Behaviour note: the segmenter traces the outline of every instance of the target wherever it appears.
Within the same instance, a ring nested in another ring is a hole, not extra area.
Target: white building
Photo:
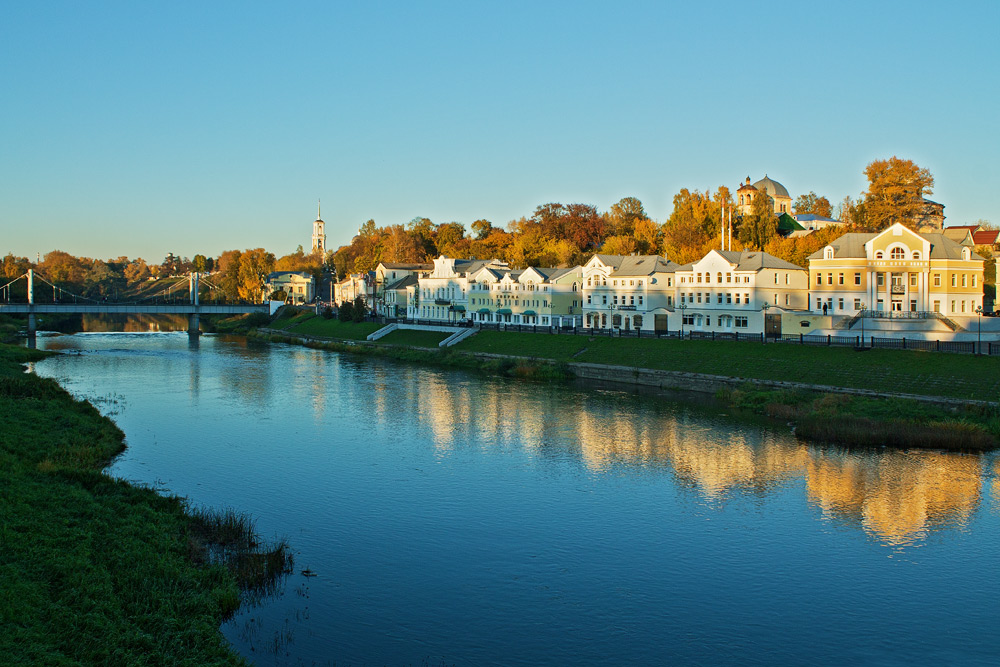
[[[772,316],[788,310],[804,311],[808,309],[808,271],[800,267],[763,252],[755,251],[727,251],[713,250],[700,260],[678,267],[675,272],[676,287],[675,310],[681,312],[684,330],[738,333],[762,333],[765,325],[765,311],[771,309]]]
[[[420,276],[415,297],[412,301],[407,303],[407,315],[410,319],[433,320],[444,322],[456,322],[466,319],[469,307],[468,294],[472,276],[486,266],[508,270],[510,266],[499,260],[462,260],[441,256],[434,260],[432,272]]]
[[[677,264],[657,255],[624,256],[596,254],[583,266],[582,275],[584,297],[583,302],[583,324],[584,328],[659,331],[667,331],[672,323],[668,321],[673,304],[674,288],[674,271],[678,268]]]
[[[516,271],[495,266],[485,266],[473,275],[469,285],[469,309],[472,321],[484,324],[503,324],[568,327],[582,324],[582,266],[562,269],[532,267]]]
[[[307,272],[280,271],[270,273],[267,278],[266,290],[269,295],[279,291],[286,292],[286,302],[294,304],[310,303],[314,300],[316,282],[314,276]]]

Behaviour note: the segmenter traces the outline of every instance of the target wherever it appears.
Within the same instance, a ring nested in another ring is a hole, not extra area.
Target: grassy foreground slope
[[[47,353],[0,345],[0,627],[0,654],[3,664],[44,665],[95,664],[108,665],[243,664],[242,659],[232,653],[218,630],[222,617],[240,604],[236,581],[222,565],[196,565],[201,548],[180,500],[114,480],[100,471],[109,459],[124,448],[122,432],[88,403],[75,400],[52,380],[23,373],[21,363],[42,358]]]
[[[558,361],[573,361],[710,374],[751,379],[785,381],[935,396],[996,401],[1000,395],[1000,358],[931,352],[875,349],[859,353],[852,348],[698,340],[612,338],[488,331],[482,331],[456,345],[455,350],[529,356]]]

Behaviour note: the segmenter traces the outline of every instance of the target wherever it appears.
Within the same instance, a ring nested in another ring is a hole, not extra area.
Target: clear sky
[[[898,155],[929,169],[937,181],[931,198],[946,205],[947,225],[1000,219],[1000,2],[510,2],[170,2],[7,2],[0,4],[0,252],[32,257],[56,249],[101,259],[125,255],[159,262],[168,251],[184,256],[263,246],[280,256],[308,244],[319,197],[331,248],[346,243],[368,217],[385,226],[425,215],[437,223],[485,218],[501,226],[547,202],[590,203],[605,211],[623,196],[638,196],[657,222],[669,217],[673,195],[682,187],[706,189],[770,175],[795,197],[811,190],[835,202],[866,189],[863,169],[871,160]]]

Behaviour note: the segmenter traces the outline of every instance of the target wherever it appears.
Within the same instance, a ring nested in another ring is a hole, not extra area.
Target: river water
[[[230,507],[253,514],[263,536],[288,539],[295,554],[295,569],[276,596],[241,610],[222,630],[238,652],[260,665],[485,665],[836,664],[995,664],[1000,633],[1000,457],[933,452],[853,451],[801,443],[786,429],[747,424],[713,408],[624,392],[513,381],[283,345],[254,346],[239,338],[205,336],[193,343],[183,333],[98,333],[38,338],[38,347],[71,352],[33,365],[114,418],[127,435],[128,450],[112,464],[110,473],[213,508]]]

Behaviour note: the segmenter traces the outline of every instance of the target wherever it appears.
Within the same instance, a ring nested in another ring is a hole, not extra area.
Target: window
[[[602,305],[607,305],[607,295],[603,295],[602,298]]]
[[[967,274],[962,274],[961,283],[962,283],[962,287],[966,287],[967,285]]]
[[[784,281],[787,286],[789,283],[789,274],[787,273],[786,272],[784,277],[785,279]]]
[[[816,284],[818,285],[822,285],[822,274],[817,272],[816,277]]]
[[[875,259],[879,260],[883,259],[883,252],[881,251],[877,251],[875,254]]]
[[[635,299],[634,295],[630,295],[629,300],[629,305],[635,305]]]
[[[838,303],[837,307],[839,311],[844,309],[844,301],[843,297],[838,299]]]
[[[613,297],[613,304],[617,305],[618,303],[618,296],[616,295],[614,296]]]
[[[899,247],[896,247],[891,250],[890,254],[890,258],[894,260],[900,260],[904,258],[904,253],[903,249]]]
[[[717,274],[717,282],[721,284],[723,280],[722,274],[723,273],[719,272]]]
[[[827,247],[824,252],[824,258],[827,259],[833,259],[834,257],[834,252],[832,247]]]
[[[702,303],[702,293],[700,292],[698,293],[697,294],[697,303]]]
[[[723,293],[719,292],[717,295],[717,302],[718,304],[722,304],[723,302]]]
[[[861,273],[857,271],[854,275],[855,286],[856,285],[861,285]]]
[[[915,260],[919,260],[920,258],[920,252],[918,251],[914,251],[912,254],[912,259]]]
[[[957,274],[952,274],[951,277],[951,286],[956,288],[957,284]]]
[[[688,325],[694,325],[694,314],[684,314],[682,318],[683,324]]]
[[[777,273],[775,273],[774,276],[774,284],[778,284],[779,280],[779,277]]]
[[[918,274],[914,273],[910,273],[910,278],[909,283],[911,287],[917,287],[918,278]]]
[[[784,296],[784,303],[787,307],[789,304],[789,294],[786,293]]]
[[[745,293],[744,296],[744,302],[745,304],[749,304],[750,302],[749,295],[750,297],[749,293]]]
[[[829,285],[833,285],[833,274],[828,272],[827,277],[827,284]]]
[[[735,327],[740,328],[746,328],[748,325],[748,318],[745,316],[737,316],[734,318]]]
[[[729,283],[730,283],[732,278],[732,274],[731,273],[727,273],[726,276],[726,282]]]
[[[933,282],[934,286],[939,287],[941,286],[941,275],[939,274],[934,274],[933,278]]]
[[[857,311],[861,310],[861,300],[856,298],[855,300],[854,298],[854,309]]]
[[[699,283],[699,285],[702,281],[702,274],[703,273],[699,272],[697,274],[697,283]]]
[[[878,286],[884,286],[884,274],[882,273],[878,273],[877,276],[877,281],[876,281]]]
[[[933,303],[933,308],[935,312],[940,312],[941,308],[940,307],[940,301],[936,299]]]
[[[638,299],[638,303],[641,307],[643,304],[643,296],[641,295],[639,295]]]
[[[735,303],[738,304],[740,303],[740,295],[741,294],[737,293],[735,295]]]
[[[844,279],[844,272],[843,274],[842,272],[838,274],[838,284],[840,285],[844,285],[845,280]]]
[[[973,273],[971,286],[974,288],[977,286],[977,276],[974,274]]]

